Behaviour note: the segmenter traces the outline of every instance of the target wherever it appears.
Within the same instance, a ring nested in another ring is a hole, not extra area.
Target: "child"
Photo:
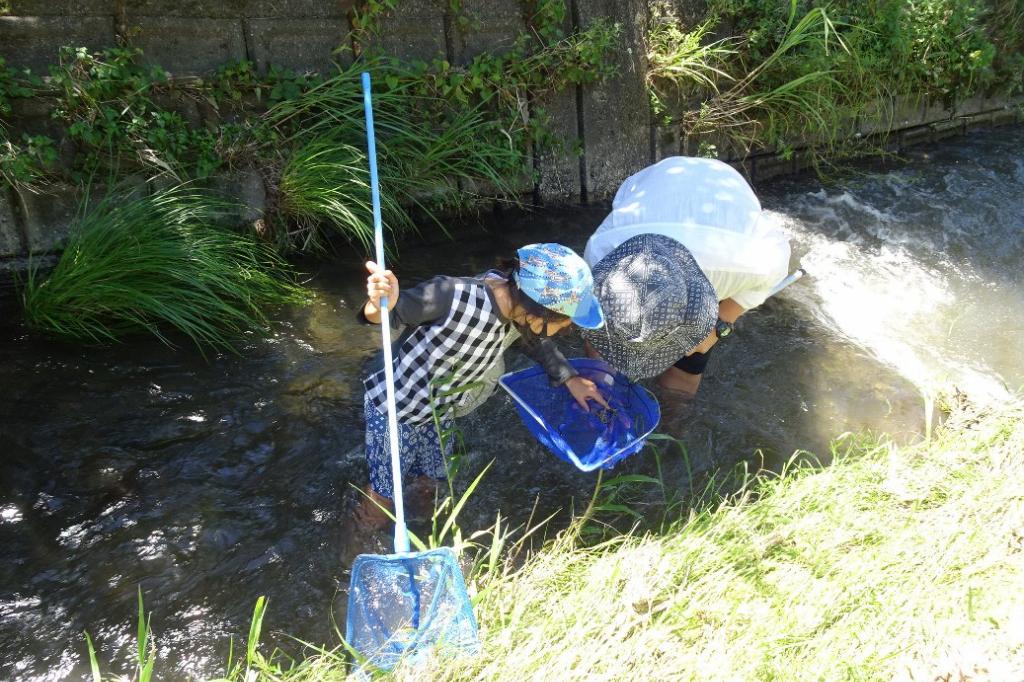
[[[497,378],[492,371],[509,345],[522,336],[526,352],[543,366],[555,386],[565,386],[584,410],[589,399],[608,407],[594,383],[579,376],[549,338],[573,324],[590,329],[602,327],[604,316],[592,292],[592,272],[580,256],[560,244],[532,244],[519,249],[507,272],[492,271],[481,277],[435,277],[408,291],[400,291],[396,276],[368,261],[367,300],[360,313],[363,322],[381,323],[380,299],[386,296],[392,324],[406,327],[394,346],[394,374],[402,474],[443,481],[447,479],[446,456],[451,455],[451,442],[443,448],[433,415],[437,414],[442,428],[448,431],[454,417],[467,413],[483,402],[493,389]],[[382,528],[389,520],[371,500],[388,508],[393,494],[384,370],[380,369],[365,380],[366,451],[370,483],[355,517],[364,528]]]

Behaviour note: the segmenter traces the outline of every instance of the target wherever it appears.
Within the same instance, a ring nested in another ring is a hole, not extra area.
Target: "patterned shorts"
[[[400,461],[403,479],[413,476],[427,476],[440,481],[447,480],[447,458],[452,454],[454,438],[449,438],[446,447],[442,448],[441,439],[433,421],[422,424],[408,424],[399,422]],[[393,497],[393,485],[387,415],[378,411],[369,396],[364,395],[364,414],[366,422],[366,454],[370,484],[375,492],[389,499]],[[455,422],[450,418],[441,418],[441,429],[450,430]]]

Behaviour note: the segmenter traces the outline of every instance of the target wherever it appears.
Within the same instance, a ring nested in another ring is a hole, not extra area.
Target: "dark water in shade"
[[[316,642],[336,643],[331,620],[343,603],[345,568],[339,561],[342,520],[353,500],[349,482],[364,483],[360,379],[363,363],[377,348],[377,329],[356,326],[351,310],[363,300],[359,263],[337,262],[311,272],[317,301],[307,308],[280,311],[269,339],[251,339],[241,356],[202,357],[143,339],[110,349],[74,349],[30,336],[4,308],[0,343],[0,679],[82,679],[86,673],[82,631],[88,629],[114,672],[125,672],[133,643],[136,591],[141,587],[153,620],[163,679],[222,673],[229,637],[244,637],[257,596],[270,598],[264,640],[289,646],[285,633]],[[844,431],[872,429],[909,441],[924,431],[925,397],[952,383],[981,398],[997,399],[1024,384],[1024,280],[1024,127],[986,131],[911,153],[908,163],[889,168],[870,166],[832,183],[799,177],[758,187],[765,207],[782,215],[794,241],[794,266],[801,261],[812,275],[744,318],[711,366],[694,412],[665,426],[685,441],[694,472],[711,471],[746,460],[778,467],[798,448],[827,457],[829,440]],[[461,519],[466,530],[489,526],[498,510],[514,525],[562,509],[579,508],[592,491],[594,475],[577,473],[532,442],[506,397],[500,394],[462,423],[468,448],[456,486],[462,486],[492,458],[496,462]],[[436,273],[480,272],[524,242],[558,240],[580,249],[607,207],[502,213],[459,240],[405,246],[396,268],[406,285]],[[652,471],[652,457],[642,454],[622,464],[625,471]]]

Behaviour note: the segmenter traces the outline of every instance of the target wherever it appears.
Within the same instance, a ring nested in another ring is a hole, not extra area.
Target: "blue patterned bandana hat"
[[[544,307],[570,317],[573,323],[585,329],[597,329],[604,325],[604,316],[593,292],[593,278],[590,268],[582,258],[572,250],[562,245],[553,243],[541,243],[524,246],[518,250],[519,268],[514,280],[523,293]]]

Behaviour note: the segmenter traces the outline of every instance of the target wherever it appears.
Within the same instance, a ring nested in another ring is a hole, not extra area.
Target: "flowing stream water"
[[[346,567],[339,560],[344,517],[366,475],[362,458],[361,385],[363,365],[379,345],[378,329],[356,325],[353,310],[362,300],[362,274],[356,261],[312,267],[313,305],[278,312],[270,338],[249,340],[240,355],[201,356],[141,338],[104,350],[75,348],[40,339],[19,327],[14,306],[3,307],[0,343],[0,680],[82,679],[86,673],[84,629],[116,671],[127,671],[134,641],[137,590],[145,594],[164,678],[212,676],[222,672],[230,638],[244,637],[256,597],[269,597],[265,641],[298,650],[285,634],[316,642],[337,643],[332,617],[342,624]],[[716,352],[694,410],[662,425],[687,445],[689,473],[715,471],[746,460],[778,469],[799,448],[828,460],[830,441],[844,431],[885,431],[902,443],[921,437],[935,392],[953,384],[977,400],[1001,400],[1024,384],[1024,277],[1024,127],[988,130],[909,153],[905,163],[865,165],[833,182],[797,176],[757,188],[765,208],[780,215],[793,239],[794,261],[808,269],[808,276],[742,319],[733,338]],[[466,444],[458,487],[493,459],[495,463],[460,519],[467,530],[489,526],[498,510],[513,525],[561,510],[561,524],[591,496],[595,475],[579,473],[532,442],[505,395],[498,395],[462,423]],[[456,238],[405,246],[395,267],[405,285],[436,273],[480,273],[525,242],[558,240],[580,249],[608,208],[599,206],[567,210],[509,211],[479,221]],[[622,466],[629,471],[652,473],[652,457],[641,453]]]

